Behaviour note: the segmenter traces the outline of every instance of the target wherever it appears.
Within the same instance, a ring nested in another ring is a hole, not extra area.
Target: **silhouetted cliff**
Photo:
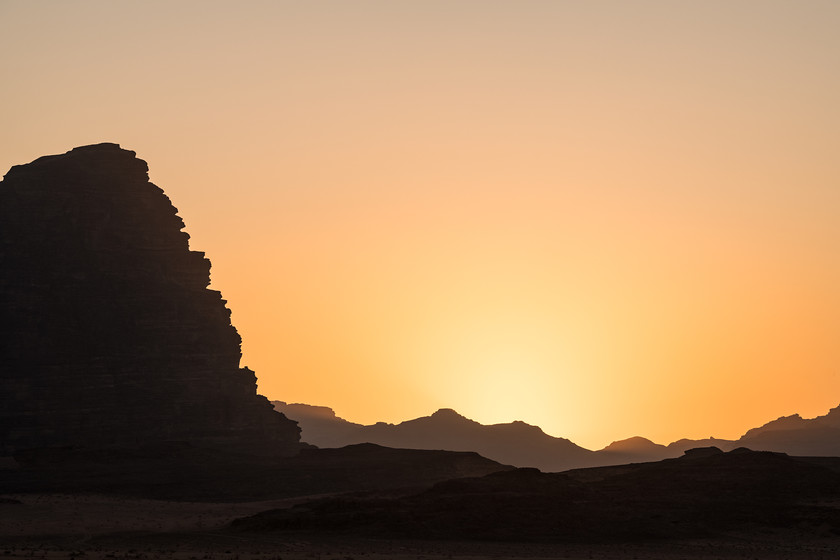
[[[256,394],[255,373],[240,366],[240,340],[220,292],[208,289],[210,263],[203,253],[189,250],[184,224],[166,195],[148,180],[146,163],[114,143],[80,147],[62,155],[47,156],[11,169],[0,184],[0,456],[26,448],[56,446],[118,446],[160,441],[186,441],[196,445],[251,452],[289,454],[298,451],[299,431],[297,424],[274,410],[265,398]]]

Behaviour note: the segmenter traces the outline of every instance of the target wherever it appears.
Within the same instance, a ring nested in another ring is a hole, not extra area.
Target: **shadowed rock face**
[[[240,339],[219,291],[208,290],[210,263],[201,252],[190,251],[183,221],[162,190],[148,181],[147,164],[114,143],[80,147],[62,155],[43,157],[29,164],[13,167],[0,184],[0,455],[27,448],[65,445],[88,446],[134,445],[155,441],[186,441],[199,445],[251,452],[290,454],[298,451],[299,431],[297,424],[274,410],[265,398],[256,394],[255,373],[240,367]]]

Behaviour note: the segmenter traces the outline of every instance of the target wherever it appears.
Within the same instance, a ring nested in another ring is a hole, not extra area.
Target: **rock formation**
[[[190,250],[183,222],[163,190],[149,182],[147,163],[114,143],[79,147],[63,155],[47,156],[11,169],[0,184],[0,456],[26,448],[58,446],[131,446],[160,441],[186,441],[195,445],[247,452],[291,455],[297,451],[300,432],[295,422],[273,410],[267,399],[256,394],[255,373],[240,366],[240,340],[220,292],[208,289],[210,263],[203,253]]]

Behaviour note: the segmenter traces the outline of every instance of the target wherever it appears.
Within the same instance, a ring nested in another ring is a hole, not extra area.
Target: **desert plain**
[[[0,495],[0,556],[5,559],[60,558],[103,559],[256,560],[433,560],[442,559],[475,560],[481,559],[512,560],[520,559],[619,560],[639,559],[668,560],[756,559],[763,560],[828,560],[840,556],[840,538],[827,532],[823,537],[811,531],[799,534],[795,529],[742,531],[707,539],[622,543],[540,543],[400,540],[359,538],[349,534],[321,534],[313,532],[266,534],[243,533],[229,528],[230,521],[269,509],[290,507],[308,498],[296,498],[248,502],[216,503],[155,500],[100,494],[31,493]]]

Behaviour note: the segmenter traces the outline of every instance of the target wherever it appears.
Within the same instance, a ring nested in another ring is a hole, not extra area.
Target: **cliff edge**
[[[171,440],[247,453],[290,455],[298,451],[300,429],[256,392],[256,376],[241,365],[240,339],[220,292],[208,289],[210,263],[201,252],[190,250],[182,219],[163,191],[149,181],[147,163],[113,143],[78,147],[62,155],[42,157],[26,165],[14,166],[0,183],[0,456],[26,449],[65,446],[81,447],[132,446]]]

